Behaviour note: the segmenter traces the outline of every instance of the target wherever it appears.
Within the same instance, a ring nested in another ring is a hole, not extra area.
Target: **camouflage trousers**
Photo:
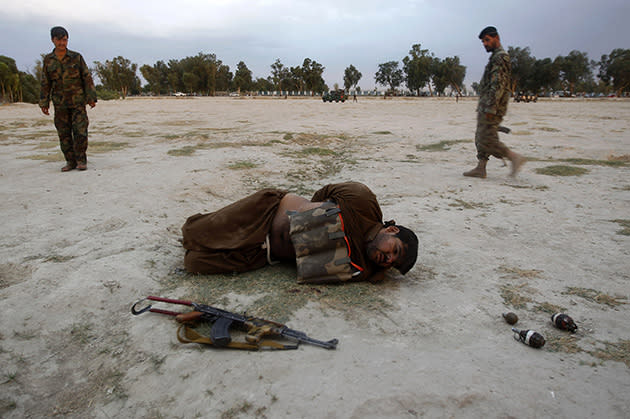
[[[61,150],[68,164],[75,166],[80,163],[85,165],[87,162],[86,152],[88,145],[88,126],[89,122],[85,106],[77,107],[55,107],[54,122],[59,137]]]
[[[486,114],[482,112],[478,112],[477,123],[477,127],[475,137],[475,143],[477,151],[477,156],[478,160],[488,160],[490,155],[501,159],[507,157],[509,152],[509,148],[499,140],[498,131],[498,127],[502,120],[502,116],[493,115],[491,119],[486,119]]]

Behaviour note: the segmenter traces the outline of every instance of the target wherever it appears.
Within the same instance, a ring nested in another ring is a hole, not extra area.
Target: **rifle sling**
[[[232,349],[257,350],[261,349],[261,347],[284,350],[291,349],[296,349],[298,345],[286,345],[270,340],[260,340],[257,344],[253,344],[242,342],[231,342],[223,346],[218,346],[214,344],[210,337],[203,336],[185,324],[179,326],[177,333],[177,338],[182,343],[196,343]]]

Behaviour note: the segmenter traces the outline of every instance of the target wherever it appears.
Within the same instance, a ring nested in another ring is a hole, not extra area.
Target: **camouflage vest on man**
[[[289,212],[290,226],[290,237],[295,249],[298,279],[298,283],[318,283],[341,282],[355,279],[361,272],[354,267],[350,257],[350,248],[344,230],[340,208],[332,202],[324,202],[321,206],[302,212]]]
[[[511,67],[510,57],[502,47],[498,47],[493,51],[480,82],[479,89],[479,99],[477,111],[481,113],[490,113],[501,117],[506,114],[508,102],[510,97]]]

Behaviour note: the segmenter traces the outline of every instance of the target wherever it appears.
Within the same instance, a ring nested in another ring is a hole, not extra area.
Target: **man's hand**
[[[49,115],[49,108],[47,107],[43,107],[41,108],[42,112],[46,115]]]
[[[89,101],[91,102],[88,102],[88,105],[91,107],[89,108],[94,108],[96,105],[97,104],[93,101]]]
[[[495,116],[494,114],[490,113],[486,113],[485,116],[486,116],[486,120],[491,121]]]

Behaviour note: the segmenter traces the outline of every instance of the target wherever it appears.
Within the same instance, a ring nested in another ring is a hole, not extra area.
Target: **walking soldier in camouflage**
[[[465,176],[486,178],[486,165],[490,155],[500,159],[507,158],[512,162],[511,176],[515,175],[526,160],[523,156],[512,151],[499,140],[498,133],[499,126],[506,112],[510,94],[511,65],[509,56],[501,46],[499,35],[495,27],[488,26],[479,35],[485,49],[492,54],[486,67],[479,86],[479,100],[477,110],[477,126],[475,140],[477,151],[478,165],[473,169],[462,174]]]
[[[87,170],[87,161],[86,152],[88,144],[88,118],[86,108],[86,102],[93,109],[97,100],[94,84],[89,70],[81,54],[67,49],[68,33],[63,27],[53,27],[51,31],[51,39],[55,47],[53,51],[44,57],[40,94],[39,106],[44,114],[49,115],[49,105],[51,98],[55,109],[54,122],[60,141],[60,146],[67,164],[61,170],[66,172],[74,169]]]

